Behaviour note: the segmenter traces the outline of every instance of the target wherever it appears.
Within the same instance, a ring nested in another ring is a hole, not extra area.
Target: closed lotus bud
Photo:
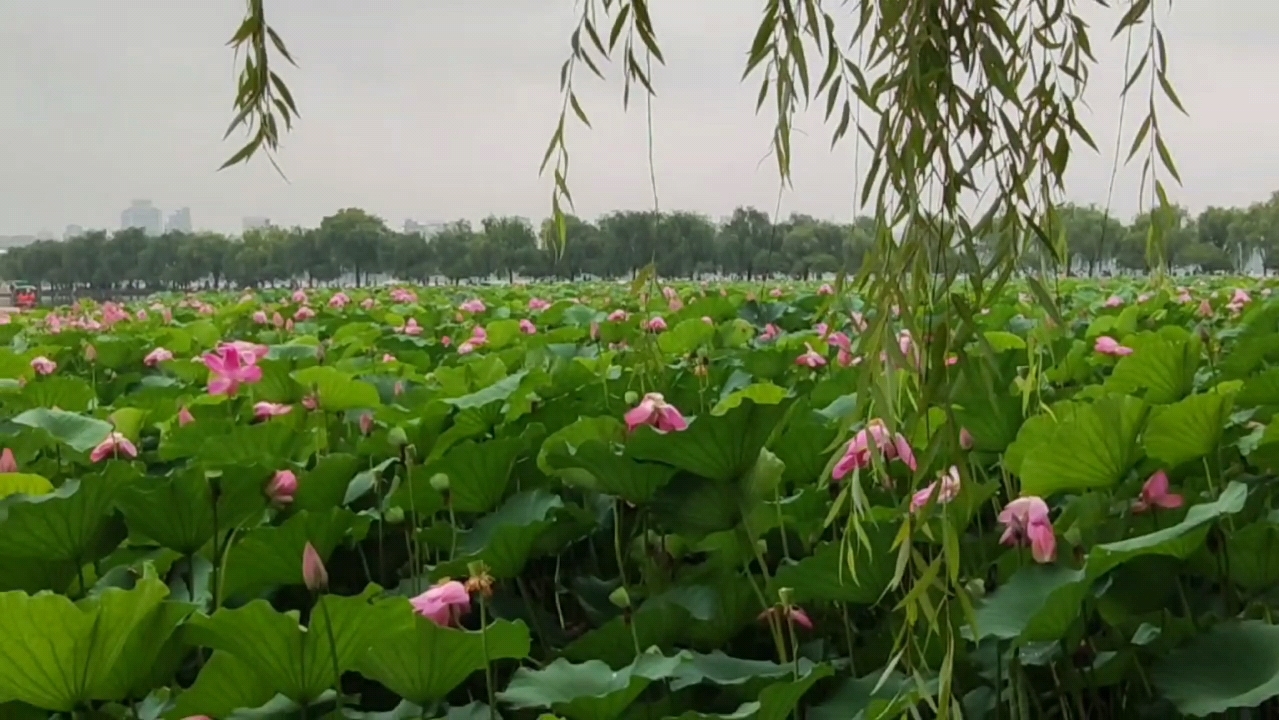
[[[405,515],[403,508],[397,506],[389,509],[383,514],[383,520],[389,524],[398,525],[404,521]]]
[[[95,346],[90,344],[85,347],[84,354],[85,359],[89,362],[95,362],[97,358],[97,352]]]
[[[633,405],[637,403],[639,396],[636,391],[631,390],[624,393],[624,400],[627,405]]]
[[[312,544],[308,542],[305,546],[302,559],[302,569],[304,582],[307,588],[313,592],[319,592],[328,588],[328,575],[322,559]]]
[[[431,487],[439,492],[444,492],[448,490],[450,486],[450,480],[449,476],[443,473],[437,473],[428,480]]]
[[[363,413],[359,419],[359,427],[362,434],[367,437],[372,432],[374,425],[374,419],[372,413]]]
[[[402,447],[408,444],[408,439],[404,430],[399,427],[392,427],[388,433],[387,438],[389,443],[393,446],[397,447]]]

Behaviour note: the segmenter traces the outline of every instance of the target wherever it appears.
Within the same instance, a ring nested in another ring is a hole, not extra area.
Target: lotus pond
[[[1279,308],[1264,280],[1214,278],[1189,281],[1064,280],[1050,292],[1036,282],[940,315],[904,307],[880,314],[843,285],[700,283],[267,291],[154,298],[132,305],[87,305],[0,316],[0,718],[564,718],[568,720],[933,718],[1279,717],[1279,509],[1275,508],[1279,439]]]

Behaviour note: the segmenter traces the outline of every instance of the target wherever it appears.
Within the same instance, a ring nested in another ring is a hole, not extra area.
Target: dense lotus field
[[[900,308],[882,314],[843,286],[647,282],[544,287],[262,291],[232,295],[162,296],[128,306],[88,304],[0,317],[0,718],[509,718],[624,719],[1075,718],[1276,717],[1279,688],[1279,508],[1274,507],[1279,441],[1279,307],[1262,281],[1216,279],[1188,282],[1062,281],[1050,292],[1036,282],[942,315]]]

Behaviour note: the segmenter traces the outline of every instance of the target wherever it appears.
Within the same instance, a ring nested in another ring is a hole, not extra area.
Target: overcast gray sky
[[[197,228],[237,232],[243,216],[266,215],[278,224],[312,225],[339,207],[364,206],[399,227],[406,217],[430,222],[508,213],[540,218],[548,212],[550,184],[536,172],[559,109],[557,74],[575,17],[572,0],[268,0],[268,13],[301,64],[285,73],[303,115],[279,155],[290,182],[283,181],[264,160],[217,173],[216,168],[237,146],[220,138],[230,117],[236,69],[226,42],[244,11],[240,0],[9,0],[0,4],[0,234],[58,233],[69,223],[114,229],[131,198],[150,198],[166,212],[189,205]],[[655,23],[668,65],[656,70],[655,147],[661,205],[724,216],[741,203],[772,210],[777,190],[775,165],[759,161],[767,149],[772,118],[753,115],[756,81],[738,82],[761,4],[754,0],[654,0]],[[1165,110],[1162,119],[1185,181],[1173,198],[1197,211],[1208,205],[1243,205],[1279,190],[1279,36],[1279,3],[1272,0],[1186,0],[1175,4],[1164,24],[1170,47],[1172,78],[1192,117]],[[590,218],[613,209],[650,207],[643,105],[622,113],[620,74],[613,67],[608,85],[583,75],[581,94],[596,127],[571,130],[572,185],[579,213]],[[1075,152],[1068,195],[1076,201],[1105,203],[1120,104],[1123,38],[1108,40],[1118,13],[1097,13],[1092,42],[1099,58],[1084,120],[1103,152]],[[829,131],[816,113],[800,118],[795,139],[794,190],[786,195],[782,209],[847,220],[853,213],[854,143],[829,149]],[[1112,208],[1127,216],[1138,209],[1138,167],[1120,172]],[[1129,108],[1130,127],[1141,108]]]

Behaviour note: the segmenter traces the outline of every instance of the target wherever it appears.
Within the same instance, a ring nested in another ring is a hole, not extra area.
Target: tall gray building
[[[142,228],[147,235],[156,236],[162,234],[163,228],[161,211],[153,205],[151,200],[133,200],[130,207],[124,210],[121,215],[121,229],[136,228]]]
[[[166,223],[166,231],[171,232],[175,232],[192,233],[192,228],[191,213],[189,207],[183,207],[170,214]]]
[[[77,224],[70,224],[66,226],[63,235],[63,239],[68,240],[83,234],[85,231],[83,227]]]

